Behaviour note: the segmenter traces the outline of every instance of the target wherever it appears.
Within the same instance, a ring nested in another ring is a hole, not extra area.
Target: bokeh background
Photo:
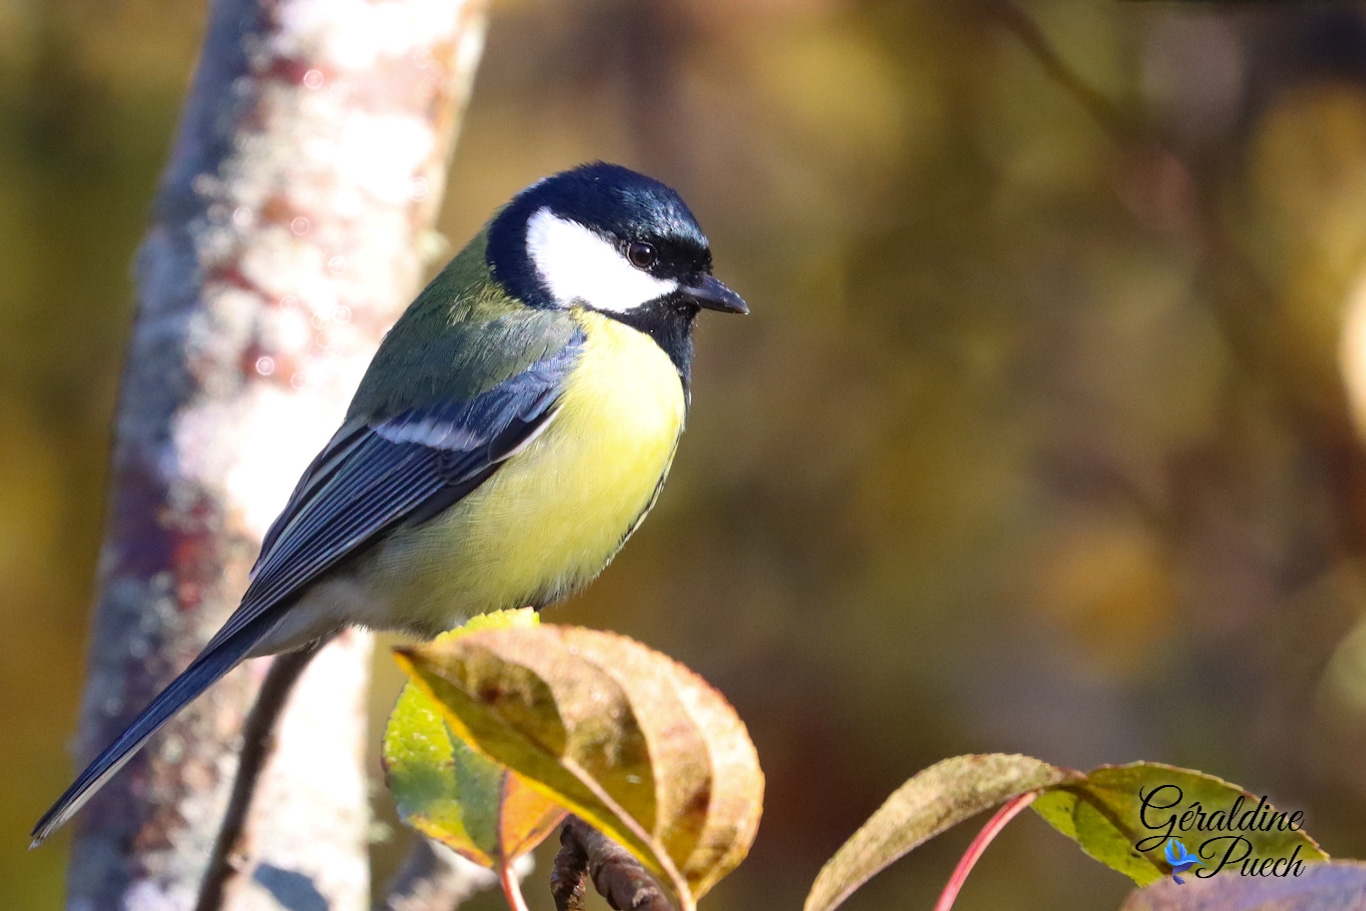
[[[1206,769],[1306,813],[1308,828],[1333,855],[1366,857],[1366,473],[1355,392],[1366,393],[1366,16],[1357,8],[1040,0],[1016,5],[895,0],[504,0],[498,3],[439,227],[457,248],[510,193],[544,174],[596,157],[633,165],[680,187],[712,237],[719,273],[751,302],[749,319],[703,318],[690,427],[659,508],[600,582],[550,619],[619,629],[675,656],[723,689],[749,724],[769,780],[765,819],[752,858],[707,900],[711,909],[796,908],[822,862],[901,780],[941,757],[969,751],[1021,751],[1076,768],[1144,758]],[[131,312],[130,263],[192,69],[206,11],[185,0],[4,0],[0,5],[0,905],[23,911],[60,905],[64,843],[25,853],[28,826],[68,781],[116,383]],[[1027,813],[990,850],[959,901],[962,909],[1114,909],[1128,887]],[[971,832],[948,834],[878,878],[849,908],[929,908]],[[403,850],[401,830],[375,846],[379,882]],[[381,657],[375,712],[391,703],[398,678]]]

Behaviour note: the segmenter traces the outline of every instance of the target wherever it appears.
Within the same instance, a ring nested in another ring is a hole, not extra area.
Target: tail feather
[[[94,760],[34,826],[30,848],[36,847],[68,820],[169,720],[241,661],[255,644],[275,625],[273,617],[261,616],[236,633],[202,653],[154,699],[120,736]]]

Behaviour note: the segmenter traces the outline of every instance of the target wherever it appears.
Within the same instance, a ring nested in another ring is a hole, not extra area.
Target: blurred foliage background
[[[548,619],[617,629],[676,656],[722,689],[748,722],[770,781],[765,819],[752,858],[707,901],[711,909],[796,908],[821,863],[903,778],[943,756],[970,751],[1021,751],[1076,768],[1142,758],[1207,769],[1306,814],[1308,828],[1333,855],[1366,857],[1366,486],[1357,406],[1366,396],[1366,18],[1358,8],[1039,2],[934,3],[903,0],[507,0],[495,4],[490,40],[456,158],[440,229],[457,249],[498,203],[539,176],[596,157],[633,165],[679,187],[711,234],[719,273],[751,302],[748,320],[702,319],[691,427],[657,511],[598,584]],[[61,903],[63,843],[24,853],[27,828],[68,781],[112,409],[131,305],[130,266],[204,27],[203,4],[169,0],[8,0],[0,5],[0,619],[0,713],[0,894],[7,909],[49,909]],[[962,909],[1114,909],[1127,887],[1027,814],[990,851],[960,899]],[[849,908],[929,907],[971,832],[954,832],[875,880]],[[380,883],[404,848],[396,829],[374,849]],[[375,714],[391,705],[398,677],[381,656]]]

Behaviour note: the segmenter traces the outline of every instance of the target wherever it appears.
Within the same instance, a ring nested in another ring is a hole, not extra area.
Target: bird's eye
[[[654,265],[657,259],[657,252],[655,246],[645,241],[632,241],[626,247],[626,256],[634,266],[641,269],[647,269]]]

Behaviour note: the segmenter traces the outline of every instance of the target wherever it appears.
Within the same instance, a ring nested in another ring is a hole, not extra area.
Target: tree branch
[[[115,738],[138,711],[188,663],[237,604],[260,539],[308,461],[334,430],[380,336],[416,291],[425,266],[419,252],[437,211],[449,155],[480,52],[486,16],[484,0],[335,0],[213,0],[201,59],[137,265],[138,301],[115,422],[109,517],[101,560],[78,754],[85,760]],[[288,904],[354,911],[369,906],[363,733],[369,637],[352,631],[318,654],[284,711],[278,747],[259,785],[260,824],[250,821],[253,876],[229,903],[235,910]],[[68,907],[97,911],[192,908],[235,768],[232,748],[262,673],[251,667],[233,673],[174,720],[78,816],[68,879]]]

